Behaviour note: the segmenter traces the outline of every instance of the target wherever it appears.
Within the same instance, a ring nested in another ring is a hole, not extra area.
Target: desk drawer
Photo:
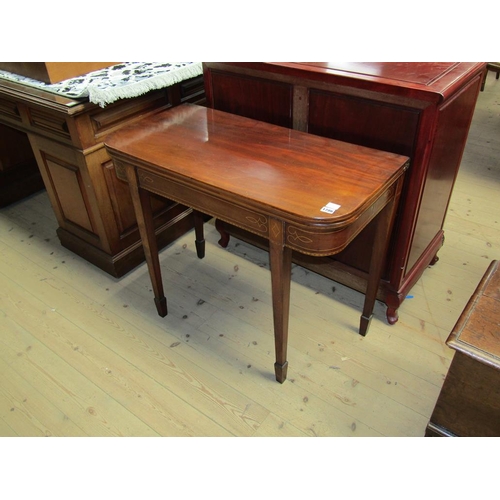
[[[26,110],[30,127],[32,131],[44,135],[48,133],[56,136],[67,141],[71,141],[71,137],[65,115],[63,114],[53,113],[40,109],[28,107]]]
[[[0,99],[0,114],[3,119],[7,119],[8,121],[12,121],[20,123],[22,122],[21,114],[16,102],[6,99]]]

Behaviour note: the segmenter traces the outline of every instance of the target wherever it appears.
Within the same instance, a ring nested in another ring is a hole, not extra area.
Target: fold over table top
[[[407,157],[313,135],[191,104],[184,104],[133,124],[108,137],[105,144],[114,159],[125,161],[133,159],[135,165],[151,172],[159,172],[177,182],[189,182],[205,192],[215,194],[223,192],[225,197],[243,205],[264,206],[269,214],[308,222],[312,224],[344,225],[361,214],[402,174],[408,163]]]

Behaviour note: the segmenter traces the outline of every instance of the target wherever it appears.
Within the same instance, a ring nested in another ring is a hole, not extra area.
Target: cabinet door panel
[[[399,107],[392,105],[338,94],[319,91],[311,89],[309,96],[309,125],[308,132],[348,142],[408,156],[412,156],[419,117],[419,111],[412,109]]]
[[[77,167],[42,152],[46,169],[55,194],[57,198],[57,203],[65,222],[70,222],[84,229],[90,233],[94,233],[94,228],[91,220],[90,213],[86,199],[84,186],[80,172]]]
[[[290,128],[292,127],[292,113],[293,85],[239,75],[232,75],[215,71],[211,75],[213,91],[212,106],[216,109]]]

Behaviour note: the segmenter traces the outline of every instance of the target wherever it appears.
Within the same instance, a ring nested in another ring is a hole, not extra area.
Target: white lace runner
[[[0,70],[0,78],[30,86],[66,97],[74,99],[86,99],[103,107],[120,99],[137,97],[150,91],[170,86],[190,78],[201,75],[203,71],[201,62],[126,62],[53,84],[49,84],[23,76]]]

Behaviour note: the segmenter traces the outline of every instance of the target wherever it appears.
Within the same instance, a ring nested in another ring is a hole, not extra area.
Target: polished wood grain
[[[205,62],[204,66],[207,101],[211,107],[323,136],[409,156],[412,163],[405,179],[405,184],[377,297],[386,304],[388,322],[394,324],[398,319],[398,309],[426,268],[438,261],[437,254],[444,241],[443,225],[485,68],[485,63],[425,62],[367,63],[317,62],[227,63]],[[319,263],[299,254],[293,256],[294,262],[359,291],[365,290],[375,232],[373,226],[368,226],[360,237],[353,241],[348,249]],[[225,231],[263,248],[265,243],[235,227],[226,225]]]
[[[457,350],[465,350],[469,353],[474,352],[500,369],[500,261],[494,260],[490,265],[455,326],[447,342],[449,346]]]
[[[276,350],[276,379],[281,382],[285,381],[287,369],[286,351],[288,328],[292,250],[314,256],[332,255],[344,249],[372,220],[376,220],[376,237],[359,334],[366,335],[371,318],[385,254],[405,171],[408,165],[407,157],[331,140],[223,112],[194,105],[184,105],[139,122],[108,137],[106,147],[116,166],[118,175],[129,183],[153,286],[158,313],[164,317],[168,312],[162,284],[149,192],[162,195],[191,207],[197,211],[237,224],[247,231],[256,232],[269,241]],[[203,217],[196,216],[196,233],[200,256],[204,255],[201,246]],[[330,203],[338,207],[330,212],[323,208]]]

